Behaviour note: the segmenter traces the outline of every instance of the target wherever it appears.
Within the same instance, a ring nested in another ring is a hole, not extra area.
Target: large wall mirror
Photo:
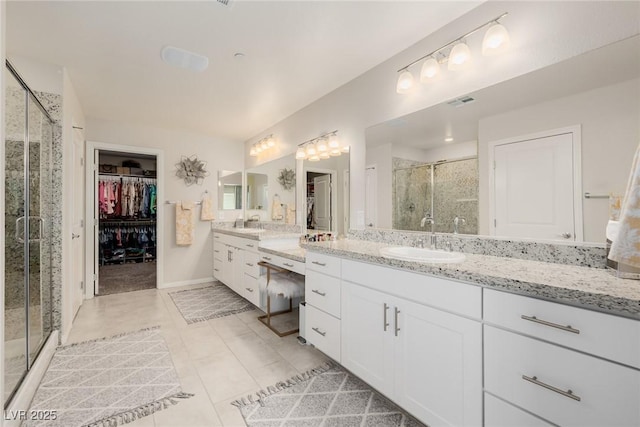
[[[218,172],[218,204],[219,210],[238,210],[242,209],[242,198],[243,194],[242,187],[242,172],[238,171],[230,171],[222,170]]]
[[[330,232],[338,235],[345,235],[349,227],[349,196],[350,174],[350,153],[342,153],[341,155],[317,161],[311,161],[307,159],[303,161],[303,174],[305,186],[304,215],[306,228],[310,232]]]
[[[246,199],[245,220],[271,221],[288,224],[296,224],[296,195],[295,180],[296,162],[294,154],[262,164],[246,171]]]
[[[467,95],[366,129],[366,223],[369,227],[430,231],[433,218],[435,231],[563,241],[604,243],[610,193],[624,193],[633,156],[640,139],[640,36],[636,36]]]

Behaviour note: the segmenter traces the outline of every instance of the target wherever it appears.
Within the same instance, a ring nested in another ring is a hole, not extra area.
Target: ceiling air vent
[[[229,7],[231,7],[234,0],[216,0],[216,4],[217,3],[222,6]]]
[[[469,96],[464,95],[466,96],[463,96],[447,102],[447,104],[453,107],[459,107],[470,103],[475,102],[475,99]]]

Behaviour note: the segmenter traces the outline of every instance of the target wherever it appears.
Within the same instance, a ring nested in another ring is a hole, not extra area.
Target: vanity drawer
[[[250,302],[257,307],[260,307],[260,294],[259,279],[251,276],[245,273],[243,276],[243,285],[241,289],[241,295]]]
[[[484,321],[490,323],[582,351],[638,368],[640,368],[640,321],[625,318],[508,293],[488,289],[484,289]]]
[[[247,239],[243,239],[237,243],[241,243],[239,247],[244,250],[247,251],[257,254],[258,254],[258,247],[259,243],[257,240]]]
[[[306,254],[306,268],[332,276],[340,278],[341,274],[341,259],[336,257],[326,255],[307,251]]]
[[[276,255],[263,253],[259,255],[261,256],[261,260],[269,263],[300,274],[305,275],[305,266],[303,263],[286,258]]]
[[[560,426],[640,426],[640,371],[531,338],[485,325],[484,330],[484,342],[485,390]]]
[[[224,260],[227,256],[227,246],[221,243],[215,242],[214,241],[213,250],[214,254],[213,255],[214,259],[220,261]]]
[[[260,267],[258,263],[261,259],[260,254],[244,251],[243,267],[244,273],[256,279],[260,277]]]
[[[551,427],[552,425],[532,415],[489,394],[485,393],[484,404],[484,427]]]
[[[338,318],[341,318],[341,284],[340,279],[312,271],[308,271],[305,280],[305,299],[308,304],[326,312]]]
[[[305,338],[318,349],[333,359],[339,362],[341,354],[340,347],[340,320],[314,307],[307,304],[305,312]]]

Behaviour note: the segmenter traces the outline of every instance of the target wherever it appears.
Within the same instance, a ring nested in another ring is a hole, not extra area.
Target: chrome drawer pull
[[[253,248],[255,246],[252,244],[246,244],[247,247]]]
[[[323,297],[326,296],[326,293],[320,292],[319,290],[313,289],[312,288],[312,292],[317,294]]]
[[[326,332],[321,332],[318,328],[314,327],[312,327],[312,330],[324,337],[325,335],[326,337]]]
[[[264,256],[262,257],[264,260],[271,261],[271,258],[269,257]]]
[[[384,328],[382,329],[386,332],[389,325],[387,318],[387,313],[389,308],[390,308],[385,302],[383,311],[384,315],[383,319]]]
[[[563,330],[572,333],[579,334],[580,330],[574,328],[569,325],[565,326],[543,320],[537,319],[536,316],[531,316],[521,315],[522,319],[547,326]]]
[[[538,380],[536,376],[530,377],[525,375],[521,375],[523,379],[537,385],[562,395],[577,401],[581,401],[581,398],[573,393],[570,389],[566,391],[562,390],[558,388],[545,383]]]
[[[250,292],[254,292],[255,291],[251,288],[245,288],[246,290]]]
[[[287,263],[283,263],[284,266],[290,267],[294,267],[294,265],[292,264]]]
[[[317,261],[312,261],[312,263],[320,266],[324,266],[322,267],[326,266],[326,263],[322,263]]]
[[[397,337],[400,330],[401,330],[398,326],[398,316],[400,312],[400,310],[396,307],[394,307],[395,311],[394,318],[395,316],[395,336]]]
[[[251,263],[245,263],[247,266],[252,267],[255,265]]]

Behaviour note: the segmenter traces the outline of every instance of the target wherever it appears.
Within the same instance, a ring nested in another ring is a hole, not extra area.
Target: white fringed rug
[[[182,392],[178,376],[175,370],[168,347],[158,328],[156,327],[131,333],[59,347],[56,352],[35,395],[29,413],[55,415],[46,420],[26,420],[22,427],[46,426],[75,427],[87,426],[96,427],[114,427],[154,413],[193,395]]]
[[[169,295],[187,323],[190,324],[207,320],[256,309],[253,304],[239,295],[222,283],[217,282],[212,285],[201,288],[178,291],[169,293]]]
[[[331,362],[323,366],[294,377],[232,403],[239,408],[248,427],[288,426],[293,427],[322,426],[349,427],[423,427],[425,426],[353,375]]]

